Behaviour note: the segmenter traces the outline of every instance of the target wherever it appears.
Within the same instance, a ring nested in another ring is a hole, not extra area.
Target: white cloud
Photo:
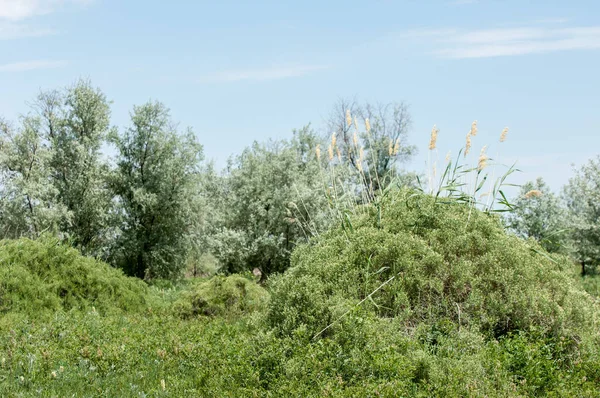
[[[298,65],[300,66],[278,67],[259,69],[232,70],[219,72],[200,79],[200,82],[225,82],[248,81],[265,81],[304,76],[312,72],[330,68],[328,66],[320,65]]]
[[[0,64],[0,72],[20,72],[43,69],[49,69],[65,67],[69,63],[64,60],[35,60],[29,61],[5,64]]]
[[[59,8],[68,4],[88,4],[93,0],[0,0],[0,19],[2,18],[12,20],[22,20],[37,15],[47,14],[52,12]]]
[[[477,58],[536,54],[572,50],[585,50],[600,49],[600,26],[583,27],[555,28],[549,27],[528,27],[473,30],[469,31],[456,29],[436,30],[415,30],[402,35],[405,38],[429,40],[434,48],[432,52],[436,55],[447,58]]]

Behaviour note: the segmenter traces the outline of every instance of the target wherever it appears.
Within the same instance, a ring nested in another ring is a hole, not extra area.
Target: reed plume
[[[478,163],[477,169],[480,171],[484,169],[487,165],[488,157],[486,153],[485,152],[487,148],[487,146],[484,146],[481,150],[479,158]]]
[[[432,150],[436,148],[437,137],[438,135],[439,129],[437,129],[436,125],[434,125],[431,132],[431,136],[429,146],[429,150]]]
[[[506,127],[502,130],[500,138],[500,142],[504,142],[506,139],[508,131],[508,127]]]
[[[527,192],[524,196],[526,199],[530,199],[534,197],[540,197],[542,196],[542,192],[539,190],[534,189]]]
[[[466,157],[470,151],[472,143],[471,136],[471,132],[470,130],[466,137],[466,142],[464,156]]]
[[[478,132],[477,121],[477,120],[473,121],[472,123],[470,132],[472,136],[476,136]]]

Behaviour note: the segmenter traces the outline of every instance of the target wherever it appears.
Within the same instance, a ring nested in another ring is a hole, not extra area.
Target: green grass
[[[597,279],[578,280],[567,260],[538,254],[539,247],[504,234],[496,218],[476,211],[469,214],[464,206],[440,205],[428,197],[403,197],[403,191],[381,202],[380,213],[351,219],[352,229],[333,230],[294,252],[291,270],[261,286],[246,276],[230,275],[173,283],[157,281],[150,287],[50,239],[0,242],[0,397],[176,397],[199,396],[240,397],[432,397],[514,397],[519,396],[596,397],[600,387],[600,340],[597,301],[581,287],[583,282],[592,293]]]

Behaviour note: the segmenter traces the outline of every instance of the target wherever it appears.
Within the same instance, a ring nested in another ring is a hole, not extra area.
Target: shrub
[[[268,295],[267,291],[255,282],[240,275],[235,274],[228,276],[215,276],[198,284],[189,291],[182,294],[182,298],[175,303],[176,312],[183,317],[186,318],[197,316],[216,316],[237,315],[250,313],[264,308],[268,299]]]
[[[146,302],[146,288],[143,282],[124,276],[122,272],[92,258],[82,256],[78,251],[60,243],[57,239],[46,237],[36,240],[25,239],[0,241],[0,313],[16,311],[32,313],[41,310],[58,310],[85,309],[93,307],[97,310],[103,312],[111,311],[115,309],[134,310],[142,308]]]
[[[441,204],[433,197],[414,193],[408,190],[393,191],[381,201],[379,208],[371,207],[366,215],[353,218],[350,225],[332,230],[308,245],[298,248],[292,258],[292,269],[272,281],[272,293],[267,318],[270,325],[281,335],[287,335],[301,327],[307,328],[311,334],[317,334],[360,304],[381,319],[392,317],[401,320],[407,330],[422,323],[433,324],[445,319],[453,323],[456,328],[466,327],[480,331],[489,338],[497,338],[512,332],[537,327],[544,335],[577,337],[579,332],[593,323],[595,315],[590,296],[576,287],[569,275],[569,260],[559,257],[551,258],[537,245],[506,234],[497,217],[457,203]],[[337,327],[333,327],[323,333],[330,336]]]

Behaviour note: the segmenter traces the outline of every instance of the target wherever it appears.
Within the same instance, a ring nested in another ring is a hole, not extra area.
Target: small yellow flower
[[[51,374],[54,379],[55,377],[56,379],[57,375],[56,371],[52,371]]]
[[[166,384],[164,379],[161,379],[160,384],[163,391],[167,390],[166,389]]]

